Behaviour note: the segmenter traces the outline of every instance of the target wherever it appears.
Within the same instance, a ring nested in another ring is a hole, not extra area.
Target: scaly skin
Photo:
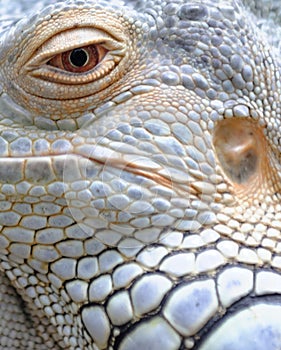
[[[157,0],[36,2],[33,9],[30,1],[11,0],[1,7],[0,66],[1,97],[0,112],[0,349],[113,349],[124,350],[151,349],[155,350],[198,349],[202,350],[257,349],[277,350],[281,348],[281,283],[280,128],[280,81],[278,12],[271,1],[272,14],[269,21],[268,2],[213,1]],[[83,48],[78,58],[76,48]]]

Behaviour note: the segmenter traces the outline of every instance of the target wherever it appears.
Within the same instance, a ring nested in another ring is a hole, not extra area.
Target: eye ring
[[[71,53],[67,55],[65,54],[63,54],[63,61],[64,63],[66,58],[68,63],[73,67],[76,68],[80,68],[86,66],[87,66],[88,63],[90,59],[90,55],[89,54],[85,48],[79,48],[71,51]],[[95,54],[95,58],[98,56],[97,51],[94,47]]]

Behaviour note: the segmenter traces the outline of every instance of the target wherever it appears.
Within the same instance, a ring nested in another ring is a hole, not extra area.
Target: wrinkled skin
[[[280,121],[279,6],[277,1],[156,1],[48,1],[36,2],[11,0],[0,9],[0,231],[0,349],[163,349],[216,349],[281,349],[281,270],[280,141]]]

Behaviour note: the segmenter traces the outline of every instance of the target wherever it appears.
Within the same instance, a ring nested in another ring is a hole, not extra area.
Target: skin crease
[[[202,350],[279,349],[281,336],[280,289],[281,216],[280,197],[280,21],[277,1],[204,0],[58,1],[5,1],[0,12],[0,349],[95,349],[121,350],[150,349],[156,350],[197,349]]]

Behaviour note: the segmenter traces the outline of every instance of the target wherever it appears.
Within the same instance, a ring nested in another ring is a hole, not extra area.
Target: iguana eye
[[[36,50],[34,54],[25,66],[30,75],[39,79],[57,84],[70,84],[72,88],[77,85],[93,83],[109,75],[117,66],[121,60],[123,55],[123,45],[106,32],[95,28],[77,28],[70,30],[64,31],[55,35],[47,40]]]
[[[100,17],[96,12],[94,17],[86,12],[82,12],[73,5],[76,9],[69,9],[60,15],[58,20],[55,16],[34,27],[27,36],[19,33],[17,41],[12,45],[10,57],[14,57],[13,63],[9,63],[11,73],[7,74],[12,77],[15,87],[13,97],[23,106],[33,111],[37,114],[48,113],[53,116],[63,115],[67,117],[90,110],[100,104],[105,99],[111,96],[118,86],[123,86],[122,77],[126,75],[132,64],[136,61],[135,56],[138,51],[125,24],[113,16],[113,24],[108,26],[103,13]],[[15,49],[24,41],[23,49],[19,52]],[[30,105],[29,100],[38,102]],[[2,72],[0,68],[0,79]],[[108,16],[112,16],[111,11]],[[15,55],[12,54],[14,48]]]
[[[83,73],[89,71],[99,64],[107,53],[106,49],[100,45],[89,45],[64,52],[56,55],[51,60],[46,63],[50,65],[56,67],[68,72],[77,73]]]

